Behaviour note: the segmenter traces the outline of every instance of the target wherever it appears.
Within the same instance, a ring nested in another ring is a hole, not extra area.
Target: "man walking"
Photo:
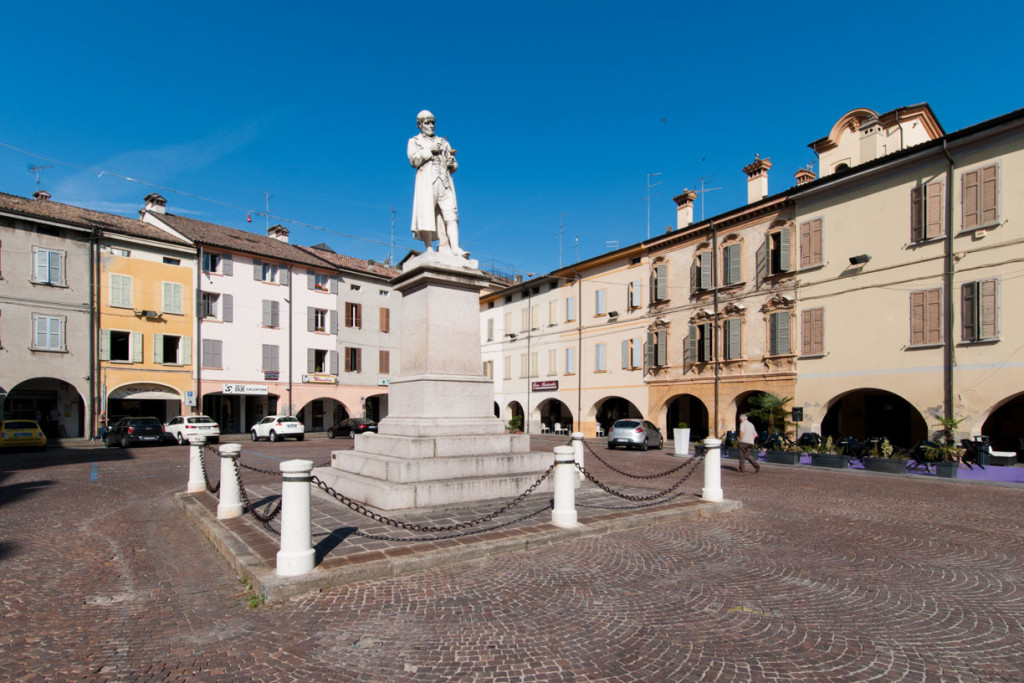
[[[738,471],[742,473],[745,460],[749,460],[754,469],[755,473],[759,473],[760,467],[753,455],[753,449],[757,435],[757,430],[749,420],[746,414],[740,415],[739,436],[739,462]]]

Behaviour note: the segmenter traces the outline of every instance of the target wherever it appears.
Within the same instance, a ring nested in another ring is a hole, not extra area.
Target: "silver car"
[[[663,447],[664,439],[659,429],[651,422],[640,419],[621,419],[614,423],[608,433],[608,449],[614,449],[619,446],[630,448],[638,448],[643,451],[653,448],[659,449]]]

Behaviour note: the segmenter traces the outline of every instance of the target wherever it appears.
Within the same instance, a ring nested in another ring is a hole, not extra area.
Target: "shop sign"
[[[279,371],[264,371],[264,377],[265,381],[275,381],[275,382],[279,380]]]
[[[389,386],[390,382],[390,378],[379,378],[377,381],[377,385],[380,386]]]
[[[320,374],[302,374],[302,383],[330,384],[337,384],[337,379],[336,375],[319,373]]]
[[[554,391],[558,390],[558,380],[546,380],[544,381],[536,381],[532,382],[532,390],[536,392],[539,391]]]
[[[233,395],[268,395],[268,387],[265,385],[228,384],[227,384],[223,384],[223,393]]]

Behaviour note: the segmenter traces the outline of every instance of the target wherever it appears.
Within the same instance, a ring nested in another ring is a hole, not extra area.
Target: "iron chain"
[[[555,464],[553,464],[529,487],[517,497],[497,510],[477,519],[446,526],[427,526],[396,520],[376,512],[357,502],[343,495],[314,475],[311,481],[325,492],[354,511],[380,523],[401,529],[426,533],[439,533],[457,531],[477,526],[493,519],[506,512],[519,504],[537,488],[553,471]]]
[[[211,485],[207,471],[204,451],[205,453],[205,448],[201,448],[199,452],[203,473],[203,474],[207,489],[210,493],[217,494],[220,488],[221,483],[218,481],[216,486]],[[209,446],[205,447],[209,449]]]
[[[615,491],[605,484],[596,479],[591,473],[577,463],[576,468],[589,480],[607,493],[628,500],[636,502],[644,502],[656,500],[667,496],[678,488],[689,479],[696,470],[696,465],[705,458],[702,456],[696,456],[685,464],[694,466],[691,470],[677,482],[665,490],[646,496],[636,496]]]
[[[241,472],[240,463],[237,456],[232,456],[232,460],[235,467],[233,468],[240,492],[244,505],[244,509],[251,514],[259,521],[266,524],[275,518],[280,514],[282,507],[282,499],[279,498],[275,507],[266,515],[260,514],[250,500],[241,478]]]
[[[644,480],[651,479],[655,479],[670,475],[680,470],[693,462],[693,460],[685,461],[678,466],[661,473],[649,475],[637,475],[622,471],[613,466],[603,459],[589,444],[585,444],[592,455],[601,463],[616,473],[630,478]]]

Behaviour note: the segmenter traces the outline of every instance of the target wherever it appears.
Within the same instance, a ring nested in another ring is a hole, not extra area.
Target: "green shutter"
[[[136,363],[141,363],[143,359],[143,334],[139,332],[131,332],[132,346],[132,361]]]
[[[181,364],[189,367],[192,363],[192,336],[183,336],[181,339],[179,349],[179,355],[181,359]]]
[[[648,332],[647,337],[647,342],[645,350],[645,357],[644,364],[647,369],[654,367],[656,360],[656,337],[654,332]]]
[[[657,279],[656,286],[656,298],[660,301],[668,298],[667,287],[667,265],[663,264],[657,266],[655,270]]]
[[[105,361],[110,361],[110,330],[105,330],[100,330],[99,341],[99,359]]]
[[[791,268],[791,229],[787,227],[781,229],[779,233],[780,237],[779,241],[780,245],[780,272],[788,272]]]
[[[656,334],[657,342],[657,359],[656,361],[658,366],[664,366],[668,365],[667,358],[667,331],[663,330],[659,330]]]
[[[699,254],[700,264],[700,289],[705,290],[712,289],[714,286],[712,258],[713,254],[710,250]]]
[[[164,334],[157,333],[153,335],[154,342],[153,345],[154,363],[159,364],[163,364],[164,360],[163,355],[163,342]]]
[[[705,361],[710,361],[714,359],[713,348],[713,326],[711,323],[703,324],[703,357]]]

